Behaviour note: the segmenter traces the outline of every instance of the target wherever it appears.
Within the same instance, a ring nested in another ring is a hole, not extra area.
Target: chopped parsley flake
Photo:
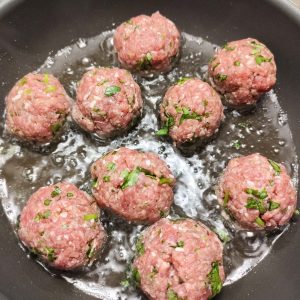
[[[107,169],[108,171],[113,170],[115,169],[116,165],[115,163],[111,162],[107,164]]]
[[[103,177],[103,181],[106,182],[110,182],[110,176],[107,176],[107,175]]]
[[[45,206],[49,206],[51,204],[52,200],[50,199],[46,199],[45,198],[44,203]]]
[[[181,300],[183,299],[179,297],[176,292],[169,288],[167,292],[167,299],[170,300]]]
[[[179,79],[176,84],[178,85],[182,85],[189,80],[193,79],[191,78],[186,77],[183,77],[179,78]]]
[[[98,184],[98,178],[94,178],[91,183],[92,188],[97,188]]]
[[[144,244],[142,239],[141,237],[137,239],[135,246],[138,257],[139,256],[143,255],[145,253]]]
[[[85,216],[83,217],[85,221],[89,221],[92,220],[97,221],[98,219],[98,215],[96,214],[85,214],[87,215],[83,215]]]
[[[223,206],[226,207],[228,203],[228,202],[230,199],[230,194],[227,190],[224,194],[223,201]]]
[[[296,216],[300,215],[300,211],[297,207],[297,209],[295,209],[294,214]]]
[[[261,227],[264,227],[265,226],[265,222],[259,217],[258,216],[255,220],[256,224]]]
[[[56,91],[57,88],[55,87],[57,86],[49,85],[45,88],[45,92],[48,93],[50,93]]]
[[[139,173],[141,172],[138,168],[135,169],[127,174],[124,178],[124,180],[122,184],[121,185],[121,189],[123,190],[129,187],[134,185],[138,180]]]
[[[139,272],[137,268],[133,268],[132,271],[132,278],[134,282],[138,285],[140,285],[141,279],[140,273]]]
[[[43,83],[48,84],[49,82],[49,74],[45,73],[47,74],[44,74],[43,81]]]
[[[230,47],[227,42],[223,47],[223,49],[225,49],[227,51],[232,51],[236,48],[234,47]]]
[[[184,120],[191,119],[202,121],[204,116],[207,116],[203,114],[201,115],[200,115],[195,112],[191,112],[189,108],[184,107],[181,109],[182,115],[180,119],[179,124],[182,124]],[[180,108],[177,109],[180,110]]]
[[[239,150],[241,148],[241,144],[239,140],[236,140],[232,142],[232,146],[236,149]]]
[[[110,86],[106,88],[104,94],[109,97],[114,95],[121,91],[121,88],[118,86]]]
[[[178,241],[176,244],[176,245],[170,247],[175,248],[183,248],[184,246],[184,241],[180,240],[182,241]]]
[[[269,211],[272,211],[280,207],[280,203],[276,202],[271,200],[270,202],[269,200]]]
[[[52,262],[56,259],[55,250],[54,248],[46,247],[45,247],[44,251],[47,256],[48,260],[51,262]]]
[[[86,252],[86,256],[90,259],[94,256],[95,252],[95,249],[92,243],[93,241],[93,240],[89,242],[88,245],[88,250]]]
[[[59,123],[55,123],[50,126],[50,128],[54,136],[58,131],[59,133],[59,129],[60,130],[62,126],[61,123],[57,122]]]
[[[219,272],[219,263],[217,262],[213,262],[212,264],[212,268],[209,274],[208,273],[208,278],[210,286],[211,291],[212,293],[212,297],[213,297],[221,291],[222,287],[222,281]]]
[[[240,66],[241,62],[240,64],[240,60],[239,62],[238,60],[234,62],[234,66]]]
[[[141,70],[146,70],[150,68],[152,64],[152,59],[153,59],[151,54],[149,51],[144,57],[144,58],[139,61],[138,64],[138,69]]]
[[[159,184],[162,184],[160,185],[165,184],[169,184],[169,185],[173,183],[174,181],[174,179],[172,178],[161,177],[159,180]]]
[[[247,201],[246,208],[259,210],[260,214],[264,214],[266,212],[266,208],[262,199],[257,199],[250,197],[249,197]]]
[[[67,192],[67,197],[70,198],[74,196],[75,195],[71,192]]]
[[[227,79],[227,75],[226,74],[222,74],[218,73],[215,77],[218,81],[222,81],[221,82],[226,80]]]
[[[276,175],[278,176],[281,172],[281,168],[279,164],[274,161],[270,159],[268,159],[269,163],[270,163],[274,170]]]
[[[61,189],[57,186],[55,186],[53,191],[51,193],[51,197],[55,197],[59,195],[60,195],[61,191]]]
[[[27,82],[27,78],[25,77],[24,77],[20,79],[18,83],[20,86],[24,86]]]
[[[267,58],[259,54],[260,55],[256,55],[255,58],[255,60],[258,65],[260,65],[264,62],[269,62],[273,59],[271,58]]]
[[[48,219],[50,217],[51,213],[51,212],[52,211],[48,210],[42,213],[39,212],[36,216],[35,215],[34,221],[38,222],[43,219]]]
[[[174,126],[175,122],[174,118],[171,116],[167,116],[167,119],[165,123],[163,128],[162,128],[156,132],[156,135],[161,136],[166,135],[168,134],[170,129]]]

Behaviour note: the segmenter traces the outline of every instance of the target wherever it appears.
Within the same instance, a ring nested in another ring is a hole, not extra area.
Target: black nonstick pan
[[[150,14],[158,10],[176,23],[180,30],[205,38],[211,42],[220,45],[228,41],[251,36],[263,41],[275,54],[278,70],[278,79],[275,90],[281,106],[287,114],[298,156],[300,156],[300,137],[298,130],[300,123],[300,82],[299,78],[300,56],[300,10],[289,1],[277,0],[251,0],[214,0],[158,1],[118,0],[114,1],[84,0],[47,1],[29,0],[27,1],[0,1],[0,86],[1,116],[4,109],[4,98],[15,81],[25,74],[39,67],[48,55],[83,37],[92,37],[138,14]],[[27,257],[19,246],[15,235],[1,205],[0,208],[0,299],[18,300],[53,299],[95,299],[68,283],[59,276],[52,276],[39,265]],[[300,263],[299,252],[300,242],[299,225],[295,219],[288,229],[275,244],[268,256],[246,276],[234,283],[225,287],[215,299],[265,299],[300,299]],[[11,169],[10,173],[19,172]],[[111,299],[109,295],[104,299]]]

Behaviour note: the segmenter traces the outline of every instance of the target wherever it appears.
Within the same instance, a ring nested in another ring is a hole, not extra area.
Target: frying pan
[[[277,60],[278,72],[278,83],[275,89],[283,109],[287,112],[298,155],[300,157],[300,136],[298,132],[300,117],[300,83],[299,79],[300,55],[300,11],[289,2],[276,0],[271,1],[253,0],[199,0],[145,1],[133,0],[129,1],[123,0],[112,1],[106,0],[68,0],[62,1],[54,0],[48,1],[33,0],[29,1],[0,1],[0,87],[1,115],[4,108],[4,98],[17,78],[41,65],[51,50],[56,51],[80,37],[89,37],[111,28],[113,23],[118,24],[132,16],[143,13],[148,14],[158,10],[175,22],[181,30],[199,36],[206,37],[211,43],[222,44],[227,40],[233,40],[251,36],[263,41],[272,49]],[[288,231],[277,242],[268,256],[248,275],[232,285],[226,287],[216,299],[265,299],[300,299],[300,261],[299,252],[300,242],[299,225],[293,222]],[[52,277],[37,264],[27,258],[17,244],[17,240],[0,205],[0,299],[18,300],[23,299],[58,299],[95,299],[82,293],[60,278]]]

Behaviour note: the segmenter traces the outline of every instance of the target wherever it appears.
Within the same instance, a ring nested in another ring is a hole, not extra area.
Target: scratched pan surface
[[[195,36],[201,37],[213,44],[222,45],[226,41],[252,36],[264,41],[275,54],[278,67],[278,83],[274,91],[281,107],[287,114],[289,124],[298,156],[300,155],[300,137],[297,133],[300,119],[300,104],[298,100],[300,92],[298,69],[300,65],[300,15],[295,8],[283,1],[225,1],[221,0],[193,1],[99,1],[95,0],[61,1],[44,1],[32,0],[21,2],[17,1],[7,5],[0,6],[0,87],[1,116],[3,112],[3,100],[12,84],[24,74],[41,66],[47,56],[55,54],[59,50],[83,37],[93,37],[104,31],[110,30],[117,24],[135,15],[143,13],[149,14],[157,10],[172,19],[181,30]],[[32,260],[28,258],[17,244],[17,239],[1,205],[0,208],[0,299],[95,299],[68,283],[59,276],[52,276]],[[232,284],[228,285],[216,299],[299,299],[300,261],[298,253],[300,242],[297,222],[293,222],[286,232],[280,237],[273,247],[270,254],[249,274]],[[13,166],[8,164],[3,173],[15,174]],[[60,76],[64,84],[68,83],[68,77]],[[185,43],[189,44],[191,37],[185,35]],[[23,189],[16,184],[15,189]]]

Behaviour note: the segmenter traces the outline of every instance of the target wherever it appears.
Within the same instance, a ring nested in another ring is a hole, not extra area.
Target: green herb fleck
[[[122,287],[127,288],[130,286],[130,281],[127,279],[125,279],[121,281],[120,284]]]
[[[179,80],[175,83],[178,85],[182,85],[189,80],[193,79],[191,78],[186,77],[183,77],[179,78]]]
[[[239,140],[236,140],[232,142],[232,146],[238,150],[241,148],[241,144]]]
[[[141,277],[139,272],[137,268],[133,268],[132,271],[132,278],[135,283],[139,286],[141,281]]]
[[[212,71],[213,71],[221,64],[218,62],[216,63],[212,66]]]
[[[222,81],[221,82],[226,80],[227,79],[227,75],[226,74],[222,74],[218,73],[215,77],[218,81]]]
[[[88,214],[84,215],[83,219],[86,221],[88,221],[92,220],[97,221],[98,219],[98,215],[96,214]]]
[[[94,255],[95,253],[95,249],[92,242],[94,241],[92,239],[88,244],[88,250],[86,252],[86,258],[87,256],[90,260]]]
[[[240,60],[239,62],[238,60],[234,62],[234,66],[240,66],[241,62],[240,64]]]
[[[275,175],[279,175],[281,172],[281,168],[279,164],[274,161],[270,159],[268,159],[269,162],[273,168],[275,172]]]
[[[59,195],[60,195],[61,191],[61,189],[57,186],[55,186],[53,191],[51,193],[51,197],[55,197]]]
[[[104,176],[103,177],[103,181],[106,182],[110,182],[110,176],[106,176],[108,175]]]
[[[259,217],[258,216],[255,220],[256,224],[261,227],[264,227],[265,226],[265,222]]]
[[[127,174],[124,178],[124,180],[122,184],[121,185],[121,189],[123,190],[129,187],[134,185],[138,180],[138,177],[140,172],[137,168]]]
[[[254,196],[259,198],[260,199],[264,199],[268,197],[268,195],[266,189],[264,188],[260,191],[255,189],[247,188],[245,191],[247,194],[254,195]]]
[[[228,202],[230,199],[230,195],[229,191],[226,191],[223,198],[223,206],[226,207],[228,203]]]
[[[116,165],[115,163],[111,162],[107,164],[107,169],[108,171],[113,170],[115,169]]]
[[[194,119],[197,120],[202,121],[203,117],[203,115],[200,115],[195,112],[191,112],[189,108],[184,107],[180,110],[182,110],[182,115],[180,119],[179,124],[182,124],[184,120],[190,119]]]
[[[246,128],[245,129],[249,127],[249,124],[245,122],[241,122],[237,124],[239,125],[238,126],[242,128]]]
[[[156,267],[154,265],[150,274],[150,278],[153,279],[156,274],[158,274],[158,271]]]
[[[297,209],[295,209],[294,214],[296,216],[300,215],[300,211],[297,207]]]
[[[269,200],[269,211],[272,211],[280,207],[280,203],[276,202],[271,200],[270,202]]]
[[[104,94],[109,97],[114,95],[121,91],[121,88],[118,86],[110,86],[106,88]]]
[[[175,249],[176,248],[183,248],[184,246],[184,241],[180,240],[182,241],[179,241],[175,244],[177,245],[171,246],[169,246]]]
[[[271,58],[267,58],[263,56],[260,54],[255,56],[255,60],[258,65],[260,65],[264,62],[269,62],[273,59]]]
[[[52,200],[50,199],[46,199],[45,198],[44,203],[45,206],[49,206],[51,204]]]
[[[174,181],[174,179],[172,178],[161,177],[159,180],[159,184],[164,185],[162,184],[167,184],[171,185]]]
[[[161,136],[166,135],[168,134],[170,129],[174,126],[175,122],[173,117],[171,116],[167,116],[167,121],[165,123],[164,127],[157,131],[156,134],[157,135]]]
[[[230,47],[227,42],[223,47],[223,49],[225,49],[227,51],[232,51],[236,48],[234,47]]]
[[[46,254],[49,261],[52,262],[56,259],[55,250],[54,248],[46,247],[45,246],[44,252],[45,250],[45,254]]]
[[[71,192],[67,192],[67,197],[70,198],[74,196],[75,195]]]
[[[105,79],[101,80],[101,81],[97,83],[97,86],[101,86],[106,83],[110,81],[106,79]]]
[[[50,85],[49,85],[45,88],[45,92],[48,93],[50,93],[56,91],[56,86]]]
[[[259,211],[261,213],[259,214],[263,214],[267,211],[266,210],[264,203],[262,199],[257,199],[250,197],[249,197],[247,201],[247,204],[245,206],[246,208],[251,209],[255,209]]]
[[[98,184],[98,178],[94,178],[91,183],[92,188],[97,188]]]
[[[141,70],[146,70],[150,68],[152,64],[152,56],[150,52],[148,52],[144,57],[144,58],[139,61],[138,64],[138,69]]]
[[[46,85],[47,84],[49,83],[49,74],[45,73],[47,74],[44,74],[43,81]]]
[[[137,239],[135,246],[138,257],[139,256],[143,255],[145,253],[144,244],[142,239],[141,237]]]
[[[43,219],[48,219],[50,217],[51,213],[51,212],[52,211],[48,210],[42,213],[39,212],[36,216],[35,215],[34,221],[38,222]]]
[[[20,79],[18,83],[20,86],[24,86],[27,82],[27,78],[25,77],[24,77]]]
[[[169,288],[167,292],[167,299],[170,300],[181,300],[183,299],[179,297],[176,292]]]
[[[221,291],[222,287],[222,281],[219,272],[219,263],[217,262],[213,262],[212,264],[212,268],[208,276],[210,287],[212,293],[212,297],[213,297]]]
[[[160,217],[163,218],[167,216],[168,215],[168,211],[164,212],[166,211],[164,211],[160,210],[159,214],[160,212]]]
[[[216,228],[214,229],[216,230],[214,230],[217,235],[219,236],[220,240],[226,243],[230,241],[230,237],[227,231],[225,230],[220,229]]]
[[[55,123],[50,126],[50,128],[54,136],[58,131],[59,133],[59,129],[60,130],[62,126],[61,123],[57,122],[59,123]]]

